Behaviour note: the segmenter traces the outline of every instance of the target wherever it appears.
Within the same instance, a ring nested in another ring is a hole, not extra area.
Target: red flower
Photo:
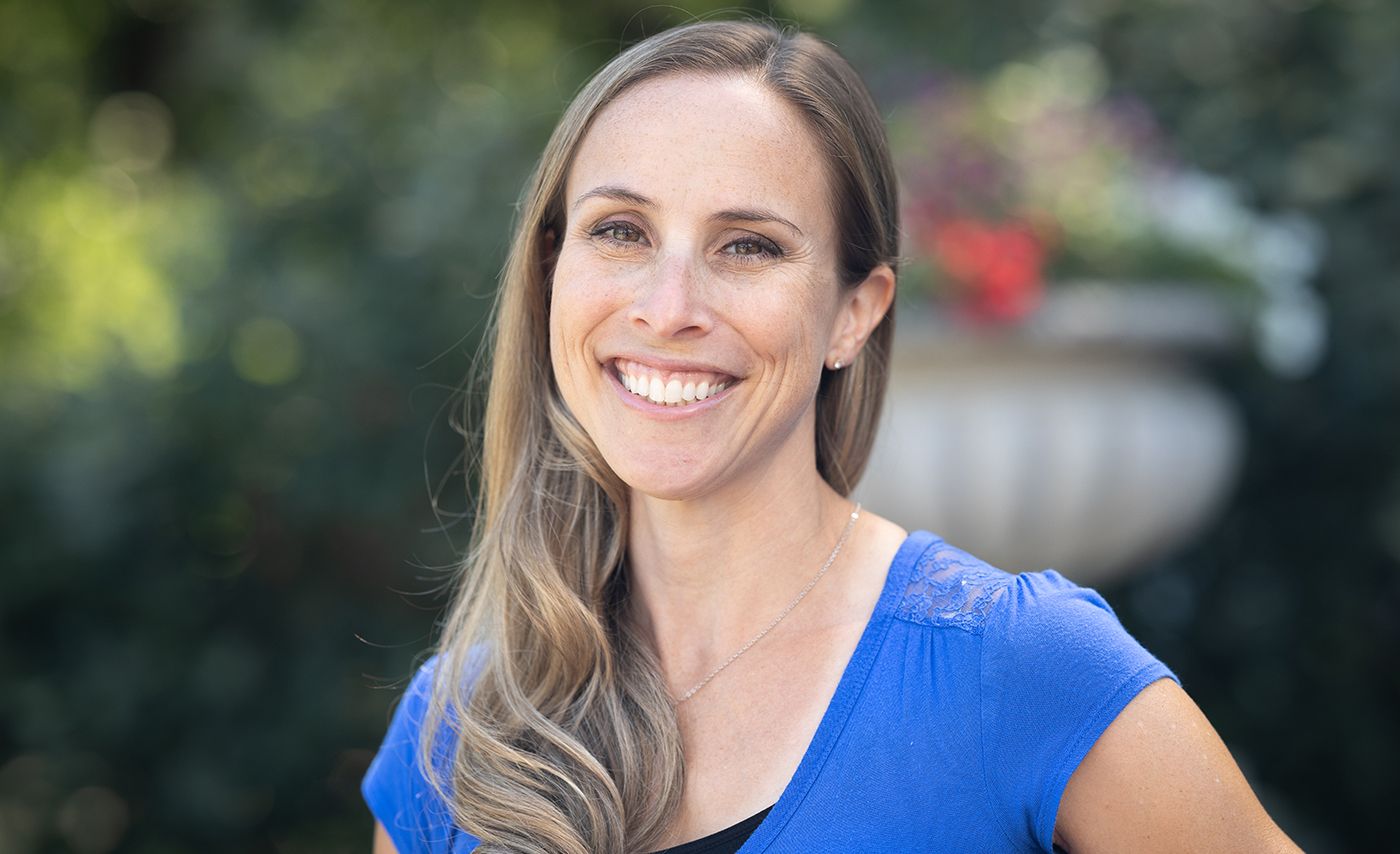
[[[1034,230],[1022,223],[993,224],[973,219],[955,218],[933,220],[929,234],[932,252],[942,270],[960,291],[959,305],[975,319],[981,321],[1012,322],[1023,318],[1038,306],[1043,293],[1042,271],[1048,248]]]

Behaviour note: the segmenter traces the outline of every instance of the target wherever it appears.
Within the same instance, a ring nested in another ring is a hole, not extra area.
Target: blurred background
[[[0,1],[0,852],[367,851],[371,819],[356,791],[399,690],[427,645],[470,520],[460,434],[462,384],[482,330],[521,186],[562,107],[586,76],[628,43],[721,5],[633,3],[127,0]],[[938,3],[799,0],[751,7],[835,41],[866,78],[889,121],[904,188],[906,247],[894,384],[885,431],[861,494],[908,527],[926,527],[1012,571],[1053,567],[1103,592],[1132,633],[1174,669],[1224,738],[1274,818],[1309,852],[1385,850],[1400,771],[1400,308],[1400,6],[1380,0],[948,0]]]

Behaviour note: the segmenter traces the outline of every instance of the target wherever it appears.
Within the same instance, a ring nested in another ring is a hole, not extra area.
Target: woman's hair
[[[881,117],[859,76],[831,46],[811,36],[761,22],[696,22],[649,37],[613,59],[584,86],[562,116],[525,191],[498,296],[473,541],[441,639],[419,758],[457,824],[484,841],[482,851],[613,853],[646,850],[661,837],[679,805],[684,780],[682,746],[674,709],[650,641],[625,617],[627,490],[561,400],[551,369],[548,328],[554,237],[565,233],[565,180],[581,140],[600,111],[636,84],[670,74],[738,75],[758,81],[795,107],[824,155],[838,235],[839,280],[852,288],[879,264],[895,265],[899,248],[896,186]],[[886,315],[849,368],[822,376],[816,403],[816,464],[820,473],[839,493],[849,494],[867,463],[886,383],[893,314]]]

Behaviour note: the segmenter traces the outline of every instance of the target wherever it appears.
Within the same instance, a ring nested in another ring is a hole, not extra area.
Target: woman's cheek
[[[766,318],[775,327],[767,338],[775,342],[781,341],[780,351],[791,356],[799,354],[805,360],[817,352],[824,353],[827,346],[833,311],[830,301],[820,298],[810,282],[798,281],[791,287],[772,290],[765,301],[768,305],[751,307],[746,316],[753,318]]]
[[[586,322],[597,309],[598,288],[591,286],[594,279],[575,264],[566,264],[563,257],[556,269],[551,292],[551,312],[552,326],[563,331],[573,329]]]
[[[608,259],[599,257],[584,247],[571,252],[567,251],[561,255],[555,270],[552,299],[556,303],[567,303],[574,311],[593,312],[605,312],[615,307],[616,302],[623,297],[623,272],[616,263],[610,263]]]

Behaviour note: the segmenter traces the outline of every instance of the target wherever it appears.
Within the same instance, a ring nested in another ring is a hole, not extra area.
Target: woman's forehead
[[[822,155],[796,108],[763,84],[742,76],[676,75],[651,80],[631,88],[599,113],[580,145],[567,180],[565,206],[571,209],[581,197],[600,187],[623,187],[651,200],[669,212],[709,214],[713,208],[769,208],[794,222],[805,231],[820,229],[826,214],[827,182]]]

